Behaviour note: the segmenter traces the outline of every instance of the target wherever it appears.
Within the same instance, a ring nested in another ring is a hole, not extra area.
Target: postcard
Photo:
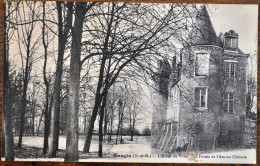
[[[159,163],[256,163],[257,91],[257,44],[258,5],[204,4],[148,3],[48,1],[7,1],[3,4],[5,9],[4,22],[4,63],[3,98],[2,161],[50,161],[73,162],[120,162]]]

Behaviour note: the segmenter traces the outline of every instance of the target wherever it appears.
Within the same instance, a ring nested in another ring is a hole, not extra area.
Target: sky
[[[228,30],[233,30],[237,33],[239,34],[239,48],[245,53],[253,53],[256,49],[257,51],[257,39],[258,21],[257,23],[258,17],[258,6],[256,5],[244,5],[240,4],[234,5],[226,5],[221,4],[217,5],[209,5],[207,6],[212,23],[215,29],[217,36],[220,32],[224,33],[230,31]]]

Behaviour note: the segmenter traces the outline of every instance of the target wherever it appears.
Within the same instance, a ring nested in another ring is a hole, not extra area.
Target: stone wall
[[[191,46],[191,47],[184,49],[182,53],[182,65],[181,78],[179,83],[180,93],[180,101],[179,124],[176,125],[177,129],[177,136],[176,147],[182,148],[186,143],[190,149],[206,151],[214,149],[217,147],[238,148],[243,145],[245,129],[246,101],[246,78],[247,56],[240,54],[226,54],[222,48],[217,46]],[[167,101],[167,97],[158,93],[154,96],[155,108],[153,113],[152,136],[152,147],[157,147],[157,144],[160,140],[160,136],[163,135],[163,126],[166,121],[167,111]],[[196,53],[206,53],[210,54],[209,65],[209,75],[200,77],[195,76],[195,58]],[[196,109],[194,99],[195,87],[206,87],[208,95],[207,98],[207,108],[203,109]],[[225,84],[225,75],[224,60],[231,59],[237,61],[235,75],[236,82]],[[234,113],[227,113],[223,111],[224,95],[225,92],[230,92],[234,93]]]
[[[151,135],[151,146],[155,148],[156,147],[158,142],[159,142],[160,137],[163,131],[163,126],[166,121],[167,111],[166,113],[167,107],[167,98],[163,95],[157,92],[155,92],[152,94],[153,106],[154,106],[153,111],[152,118]]]
[[[224,74],[223,61],[224,60],[222,48],[215,46],[194,46],[183,51],[183,69],[180,83],[182,92],[181,93],[180,125],[179,132],[179,138],[178,145],[180,146],[186,143],[192,144],[193,147],[198,150],[206,150],[213,149],[217,146],[234,147],[241,147],[244,131],[245,100],[246,84],[246,58],[241,56],[236,56],[237,62],[238,60],[236,71],[237,80],[235,85],[228,85],[227,87],[223,87],[223,78]],[[196,53],[210,53],[209,75],[202,77],[195,77],[195,57]],[[194,87],[208,87],[207,109],[203,110],[199,110],[194,107]],[[223,95],[225,91],[227,92],[231,90],[235,93],[235,97],[234,101],[235,105],[234,110],[234,114],[223,113]]]
[[[257,125],[257,121],[255,119],[251,119],[247,118],[245,122],[245,132],[244,136],[243,141],[244,148],[256,148],[257,144],[257,140],[256,135],[257,135],[256,131]]]

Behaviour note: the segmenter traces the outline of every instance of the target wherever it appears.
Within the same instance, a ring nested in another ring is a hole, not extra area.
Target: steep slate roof
[[[203,5],[201,10],[199,11],[198,12],[195,23],[193,26],[193,28],[191,34],[189,38],[189,45],[214,45],[221,46],[221,43],[218,37],[217,36],[213,26],[209,15],[205,5]]]

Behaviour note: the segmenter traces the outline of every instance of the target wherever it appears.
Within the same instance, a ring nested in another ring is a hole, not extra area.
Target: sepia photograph
[[[92,162],[163,163],[226,163],[255,164],[257,150],[257,79],[258,5],[151,3],[47,1],[20,1],[4,0],[4,60],[1,161]]]

